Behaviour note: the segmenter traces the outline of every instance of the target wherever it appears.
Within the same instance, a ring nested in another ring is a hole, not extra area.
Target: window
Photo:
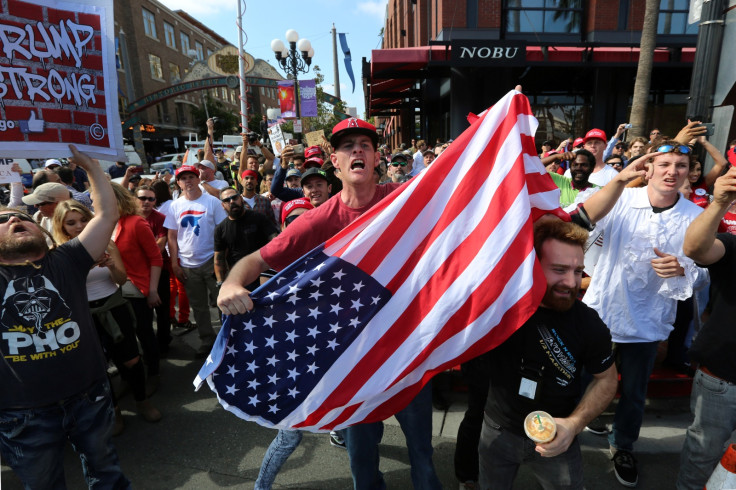
[[[260,86],[262,87],[259,87],[260,95],[263,96],[264,96],[264,87]]]
[[[204,58],[204,50],[203,46],[200,42],[196,41],[195,42],[195,48],[197,55],[197,59],[199,60],[203,60]]]
[[[180,34],[182,53],[187,56],[190,49],[190,39],[188,35],[182,32]]]
[[[169,63],[170,81],[172,83],[177,83],[181,80],[181,76],[179,66],[173,63]]]
[[[165,41],[167,46],[176,50],[175,31],[174,26],[164,21],[163,26],[164,24]]]
[[[698,23],[688,25],[689,0],[660,0],[660,6],[657,30],[657,34],[681,35],[685,34],[690,35],[694,35],[698,33]]]
[[[581,29],[582,9],[582,0],[506,0],[506,33],[580,33]]]
[[[144,31],[147,36],[157,39],[156,29],[155,18],[154,14],[145,8],[144,8],[142,9],[143,15]]]
[[[225,87],[221,87],[221,93],[222,97],[221,98],[226,101],[228,100],[228,97],[227,90]]]
[[[212,56],[213,52],[211,49],[207,48],[206,50],[207,58],[208,59]]]
[[[158,80],[163,80],[162,66],[160,57],[149,53],[149,62],[151,73],[151,78]]]

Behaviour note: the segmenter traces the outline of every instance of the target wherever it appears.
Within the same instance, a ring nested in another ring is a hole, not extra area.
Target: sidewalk
[[[199,341],[195,331],[174,339],[169,357],[162,364],[162,384],[152,401],[164,415],[159,424],[148,424],[134,412],[134,402],[130,394],[120,401],[126,424],[124,434],[114,439],[124,470],[136,489],[187,489],[252,488],[264,453],[276,432],[238,418],[222,409],[207,386],[194,393],[192,382],[202,363],[192,359]],[[636,455],[642,469],[638,488],[652,490],[673,489],[679,465],[679,456],[686,427],[690,424],[689,402],[685,397],[671,400],[653,400],[648,406]],[[351,489],[352,485],[347,451],[330,446],[327,434],[307,434],[277,478],[275,488],[304,489]],[[447,411],[435,411],[433,428],[434,462],[444,488],[456,489],[458,484],[454,477],[453,462],[456,432],[465,410],[465,394],[448,391],[447,396],[452,403]],[[395,419],[387,420],[381,451],[381,467],[389,488],[411,489],[409,461],[402,434]],[[585,432],[580,436],[584,452],[586,488],[590,490],[622,488],[613,476],[606,438]],[[86,488],[78,459],[69,446],[64,454],[68,489]],[[1,479],[2,490],[20,490],[22,486],[7,466],[2,466]],[[522,468],[514,488],[522,490],[537,488],[533,478]],[[610,423],[612,414],[610,406],[603,419]]]

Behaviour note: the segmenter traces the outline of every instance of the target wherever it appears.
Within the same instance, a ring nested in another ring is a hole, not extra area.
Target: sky
[[[301,38],[307,38],[316,52],[311,65],[318,65],[325,78],[323,89],[334,96],[333,56],[331,31],[333,22],[338,33],[345,32],[351,53],[353,72],[356,80],[354,93],[344,63],[344,56],[337,38],[339,74],[341,97],[348,106],[357,107],[358,115],[363,118],[365,108],[362,81],[362,57],[370,60],[371,50],[380,48],[380,33],[384,24],[387,0],[269,0],[158,0],[172,10],[183,10],[226,39],[234,46],[238,46],[237,16],[238,10],[237,1],[243,2],[243,22],[245,50],[255,58],[265,60],[285,76],[283,71],[276,61],[270,44],[273,39],[280,38],[286,45],[285,34],[288,29],[295,29]],[[313,74],[311,69],[307,74],[300,74],[299,79],[312,78]]]

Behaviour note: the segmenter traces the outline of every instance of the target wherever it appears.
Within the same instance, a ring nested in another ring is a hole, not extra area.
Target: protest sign
[[[12,167],[15,161],[11,158],[0,158],[0,183],[4,183],[21,182],[21,176],[16,172],[12,171]]]
[[[115,61],[113,0],[34,0],[30,2],[15,0],[0,10],[0,74],[0,153],[1,157],[38,158],[71,156],[67,144],[75,144],[77,148],[95,158],[109,160],[124,160],[122,133],[117,105],[117,73]]]
[[[312,78],[311,80],[299,80],[300,104],[300,115],[303,117],[317,117],[318,115],[317,99],[315,82]]]
[[[303,129],[302,124],[302,120],[300,119],[295,119],[293,123],[293,129],[295,133],[301,133]]]
[[[313,131],[305,134],[306,141],[308,146],[321,145],[325,141],[325,137],[324,130],[319,130],[317,131]]]
[[[285,146],[285,142],[281,127],[278,123],[268,128],[268,133],[274,152],[275,156],[280,156],[281,152]]]

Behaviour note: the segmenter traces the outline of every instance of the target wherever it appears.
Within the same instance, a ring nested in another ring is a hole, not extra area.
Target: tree
[[[313,69],[315,76],[315,81],[318,109],[318,116],[315,118],[309,118],[308,125],[310,131],[317,131],[321,129],[325,131],[325,135],[329,137],[333,127],[342,119],[334,114],[335,109],[342,112],[346,111],[345,103],[341,100],[335,107],[325,101],[325,93],[321,83],[325,80],[318,65],[314,65]]]
[[[656,46],[656,41],[660,0],[646,0],[646,3],[640,47],[639,61],[634,89],[631,113],[629,121],[632,125],[631,136],[647,136],[645,127],[653,64],[654,50]]]
[[[205,95],[207,109],[210,118],[216,118],[214,136],[215,140],[221,140],[223,135],[239,134],[239,125],[240,119],[239,115],[226,110],[222,103]],[[193,124],[197,129],[198,137],[203,140],[207,134],[206,122],[207,118],[207,113],[202,105],[191,109]]]

